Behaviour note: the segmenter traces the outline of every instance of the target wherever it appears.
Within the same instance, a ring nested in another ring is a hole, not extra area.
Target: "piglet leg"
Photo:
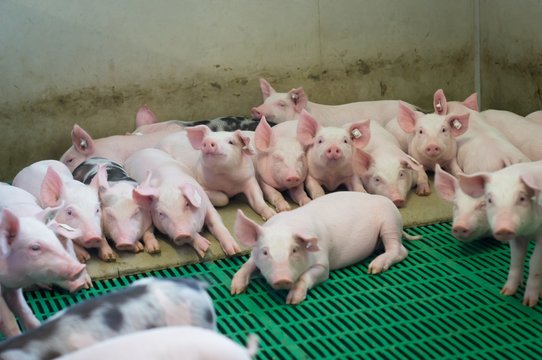
[[[325,192],[321,185],[319,184],[317,180],[310,175],[307,175],[307,177],[305,183],[308,192],[311,199],[315,199],[318,197],[325,195]]]
[[[245,291],[250,281],[251,274],[257,270],[252,254],[250,257],[235,274],[231,282],[230,291],[232,295],[239,294]]]
[[[381,236],[385,251],[374,259],[369,265],[368,270],[368,274],[377,274],[382,272],[388,270],[391,265],[401,261],[407,257],[408,253],[407,249],[402,245],[401,238],[402,232],[396,229],[397,226],[393,220],[388,223],[389,224],[384,223],[381,232]]]
[[[2,289],[2,295],[11,311],[22,320],[26,330],[32,329],[37,327],[40,325],[40,321],[36,318],[23,296],[22,289]]]
[[[145,231],[143,235],[143,239],[145,246],[145,251],[150,254],[156,254],[161,252],[160,246],[157,239],[156,238],[153,231],[152,227]]]
[[[222,248],[227,255],[233,255],[241,250],[239,246],[223,223],[221,218],[217,211],[213,207],[209,207],[206,215],[205,222],[210,231],[220,243]]]
[[[365,188],[364,188],[359,176],[355,175],[353,175],[351,179],[348,180],[345,184],[347,188],[349,191],[366,192]]]
[[[417,175],[417,181],[416,194],[422,196],[429,195],[431,194],[431,190],[427,174],[424,169],[423,166],[419,166],[419,169],[416,171]]]
[[[76,243],[74,243],[74,249],[77,259],[82,263],[86,263],[89,259],[90,261],[90,255],[86,249],[80,245]]]
[[[275,207],[278,212],[287,211],[291,209],[290,206],[279,191],[262,181],[260,181],[260,185],[266,199]]]
[[[288,191],[290,196],[298,205],[302,206],[306,204],[311,201],[311,198],[305,192],[303,184],[302,185],[292,188],[291,187]]]
[[[262,191],[257,182],[254,178],[247,182],[246,189],[244,193],[252,209],[254,209],[265,221],[277,213],[266,204],[264,199]]]
[[[102,238],[98,251],[98,255],[101,260],[108,262],[115,261],[116,259],[116,254],[115,254],[105,238]]]
[[[198,254],[201,258],[205,257],[205,255],[210,245],[210,241],[205,238],[199,234],[197,232],[193,237],[192,241],[192,245]]]
[[[0,297],[0,329],[3,334],[7,337],[9,337],[21,334],[20,330],[14,315],[8,306],[2,294]],[[1,290],[4,292],[4,289]]]
[[[227,205],[229,202],[229,198],[224,192],[212,190],[206,190],[206,193],[209,198],[209,199],[213,205],[214,206],[222,207]]]
[[[289,291],[286,301],[287,304],[298,304],[303,301],[306,297],[307,291],[314,286],[326,280],[329,276],[329,268],[321,264],[316,264],[303,273],[298,280]]]
[[[522,281],[523,277],[524,267],[524,263],[527,252],[528,240],[521,238],[515,238],[510,240],[510,255],[511,259],[509,271],[507,280],[503,288],[501,289],[500,293],[504,295],[513,295]]]
[[[530,260],[529,270],[529,274],[527,282],[523,301],[523,305],[533,307],[537,304],[541,291],[540,285],[542,278],[542,237],[540,234],[536,240],[535,249],[534,247],[533,253]]]

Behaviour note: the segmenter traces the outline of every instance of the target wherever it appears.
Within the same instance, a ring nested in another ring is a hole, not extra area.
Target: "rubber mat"
[[[407,229],[410,234],[424,235],[422,240],[404,242],[410,254],[405,260],[380,275],[367,275],[367,267],[372,257],[356,265],[332,272],[329,280],[309,291],[307,299],[298,306],[285,305],[286,291],[273,291],[260,275],[255,277],[244,294],[233,296],[229,294],[230,280],[248,256],[190,265],[95,282],[94,288],[71,295],[64,292],[41,290],[25,292],[25,297],[41,321],[73,303],[123,287],[141,277],[152,276],[169,278],[191,276],[209,282],[209,292],[215,304],[219,331],[240,343],[244,343],[248,333],[257,333],[261,340],[257,359],[356,359],[360,358],[441,359],[466,358],[493,359],[497,358],[536,359],[542,357],[542,303],[533,309],[522,305],[523,285],[513,297],[501,296],[499,291],[506,278],[509,261],[509,247],[489,238],[468,244],[459,243],[450,234],[450,222]]]

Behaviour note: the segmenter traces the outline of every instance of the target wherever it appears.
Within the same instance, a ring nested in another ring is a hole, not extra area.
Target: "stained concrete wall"
[[[303,85],[312,100],[332,104],[371,99],[401,99],[427,107],[436,88],[443,87],[450,98],[462,98],[474,91],[474,21],[472,0],[378,0],[229,0],[115,0],[76,1],[70,0],[3,0],[0,4],[0,94],[0,180],[9,180],[20,168],[38,160],[58,157],[70,146],[70,129],[76,121],[96,138],[132,130],[135,113],[141,104],[148,104],[161,119],[198,119],[224,115],[248,115],[251,107],[262,102],[257,79],[264,76],[280,91]]]
[[[480,7],[481,40],[482,46],[482,107],[487,108],[505,109],[524,115],[542,108],[542,33],[541,29],[542,9],[542,2],[538,0],[522,0],[518,1],[496,0],[481,0]]]

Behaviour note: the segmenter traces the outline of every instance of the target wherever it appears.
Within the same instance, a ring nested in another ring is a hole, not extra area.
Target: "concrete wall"
[[[542,108],[542,33],[540,28],[542,16],[542,2],[538,0],[522,0],[518,1],[496,0],[480,0],[480,13],[482,53],[482,107],[504,109],[524,115]]]
[[[76,121],[96,138],[132,130],[135,113],[141,104],[148,104],[161,119],[198,119],[223,115],[248,115],[251,107],[261,102],[257,79],[264,76],[280,91],[303,85],[312,100],[332,104],[371,99],[402,99],[428,108],[434,90],[442,86],[450,98],[463,98],[474,91],[474,21],[472,0],[377,0],[228,0],[115,0],[76,1],[72,0],[2,0],[0,4],[0,94],[0,180],[9,180],[20,168],[38,160],[59,157],[70,146],[69,132]]]

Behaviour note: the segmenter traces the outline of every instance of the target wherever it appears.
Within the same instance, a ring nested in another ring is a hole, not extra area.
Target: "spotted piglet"
[[[17,337],[12,338],[0,344],[0,359],[52,359],[112,338],[145,330],[169,326],[186,325],[198,326],[207,329],[216,330],[216,317],[212,301],[202,284],[192,279],[182,279],[170,280],[150,278],[137,281],[126,288],[76,304],[58,313],[40,326]],[[145,344],[151,347],[161,344]]]
[[[375,251],[381,240],[385,250],[368,265],[368,273],[375,274],[385,271],[392,265],[406,258],[408,251],[401,243],[402,229],[402,220],[399,211],[392,201],[382,196],[356,192],[335,192],[318,198],[299,208],[276,215],[261,226],[249,219],[239,209],[234,228],[236,235],[241,243],[252,248],[251,256],[234,276],[231,285],[231,294],[238,294],[244,291],[248,285],[252,273],[259,269],[266,280],[275,289],[289,289],[286,303],[297,304],[304,300],[309,289],[327,279],[331,270],[345,267],[365,259]]]

